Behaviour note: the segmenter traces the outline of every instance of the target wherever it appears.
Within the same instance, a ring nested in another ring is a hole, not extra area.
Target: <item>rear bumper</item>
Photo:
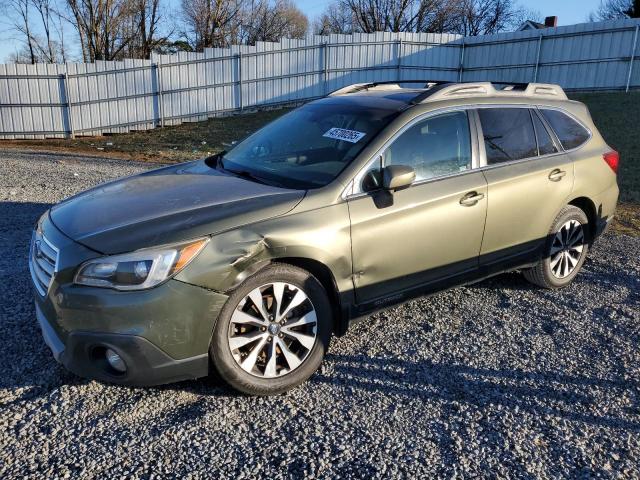
[[[68,334],[65,343],[59,337],[36,303],[36,316],[42,332],[44,340],[52,352],[55,359],[70,371],[81,377],[125,385],[140,386],[148,386],[174,382],[202,377],[208,375],[208,354],[206,353],[178,360],[172,358],[156,346],[144,338],[136,335],[76,331]],[[126,372],[120,373],[111,368],[106,360],[105,353],[107,348],[116,352],[123,360],[127,367]]]
[[[596,210],[596,226],[593,238],[595,240],[606,232],[613,222],[619,194],[619,189],[617,184],[613,184],[610,188],[608,188],[593,198]]]

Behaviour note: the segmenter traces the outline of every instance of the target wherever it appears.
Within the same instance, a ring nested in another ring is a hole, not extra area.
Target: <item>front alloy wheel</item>
[[[290,265],[274,263],[262,269],[233,290],[218,317],[213,333],[209,352],[211,360],[222,379],[238,390],[255,395],[269,395],[284,392],[307,380],[319,367],[328,348],[333,326],[332,310],[327,293],[321,283],[308,271]]]
[[[229,324],[228,345],[235,361],[243,370],[252,375],[263,378],[273,378],[291,373],[303,363],[315,344],[317,335],[317,318],[315,308],[306,293],[300,288],[288,283],[274,282],[256,288],[243,298],[233,313]]]

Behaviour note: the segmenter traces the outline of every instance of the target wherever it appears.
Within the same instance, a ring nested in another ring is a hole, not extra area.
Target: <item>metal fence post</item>
[[[403,44],[403,40],[399,39],[397,46],[397,72],[398,80],[402,80],[402,64]]]
[[[242,52],[240,51],[237,56],[238,60],[238,81],[237,79],[239,92],[238,98],[239,100],[239,106],[241,113],[243,110],[243,103],[242,80]]]
[[[458,82],[462,82],[463,75],[464,61],[465,44],[464,37],[462,39],[460,54],[459,69],[459,75]]]
[[[70,92],[68,82],[68,76],[66,72],[62,74],[63,93],[64,91],[65,107],[67,120],[67,124],[69,129],[69,138],[75,138],[75,133],[73,124],[72,109],[72,104],[70,98]]]
[[[539,36],[537,48],[536,61],[534,73],[534,77],[533,82],[537,82],[539,66],[541,51],[541,47],[543,39],[543,35],[541,33]]]
[[[628,92],[630,88],[630,84],[633,70],[634,61],[638,38],[638,35],[640,27],[639,25],[636,25],[633,44],[630,59],[628,75],[627,79],[625,92]]]
[[[158,109],[158,118],[160,127],[164,127],[164,113],[163,96],[161,82],[161,78],[160,69],[161,65],[156,63],[157,64],[152,64],[152,68],[155,72],[156,88],[156,94]]]
[[[323,80],[324,84],[323,87],[323,91],[325,95],[328,93],[328,63],[329,45],[328,41],[322,44],[323,50],[322,48],[323,54]]]

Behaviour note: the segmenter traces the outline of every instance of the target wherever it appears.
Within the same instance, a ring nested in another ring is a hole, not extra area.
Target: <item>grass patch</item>
[[[267,123],[291,110],[289,109],[277,109],[244,114],[213,118],[205,121],[189,123],[150,130],[95,137],[80,137],[73,139],[57,139],[0,141],[0,147],[43,150],[95,155],[118,158],[168,163],[182,162],[203,157],[227,149],[225,145],[243,138]]]
[[[124,134],[99,137],[82,137],[74,139],[21,140],[0,142],[1,147],[69,152],[138,160],[171,163],[200,158],[226,149],[226,144],[242,138],[291,109],[277,109],[210,119],[206,121]],[[588,93],[572,94],[570,98],[583,102],[589,107],[595,123],[609,145],[619,151],[621,156],[621,165],[618,177],[621,203],[616,214],[613,231],[640,236],[640,93],[618,93]]]
[[[586,93],[569,95],[573,99],[585,103],[589,108],[594,121],[606,142],[620,153],[621,162],[618,174],[618,182],[620,189],[620,200],[612,228],[617,233],[640,236],[640,107],[640,92],[630,93]]]
[[[620,169],[618,173],[618,181],[620,188],[620,200],[624,202],[640,203],[640,93],[588,93],[571,95],[572,99],[585,103],[588,107],[595,123],[606,142],[620,153],[621,161]]]

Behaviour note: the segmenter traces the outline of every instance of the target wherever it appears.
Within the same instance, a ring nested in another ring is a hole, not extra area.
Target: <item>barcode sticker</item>
[[[352,143],[356,143],[366,135],[366,133],[334,127],[326,132],[323,137],[346,141]]]

